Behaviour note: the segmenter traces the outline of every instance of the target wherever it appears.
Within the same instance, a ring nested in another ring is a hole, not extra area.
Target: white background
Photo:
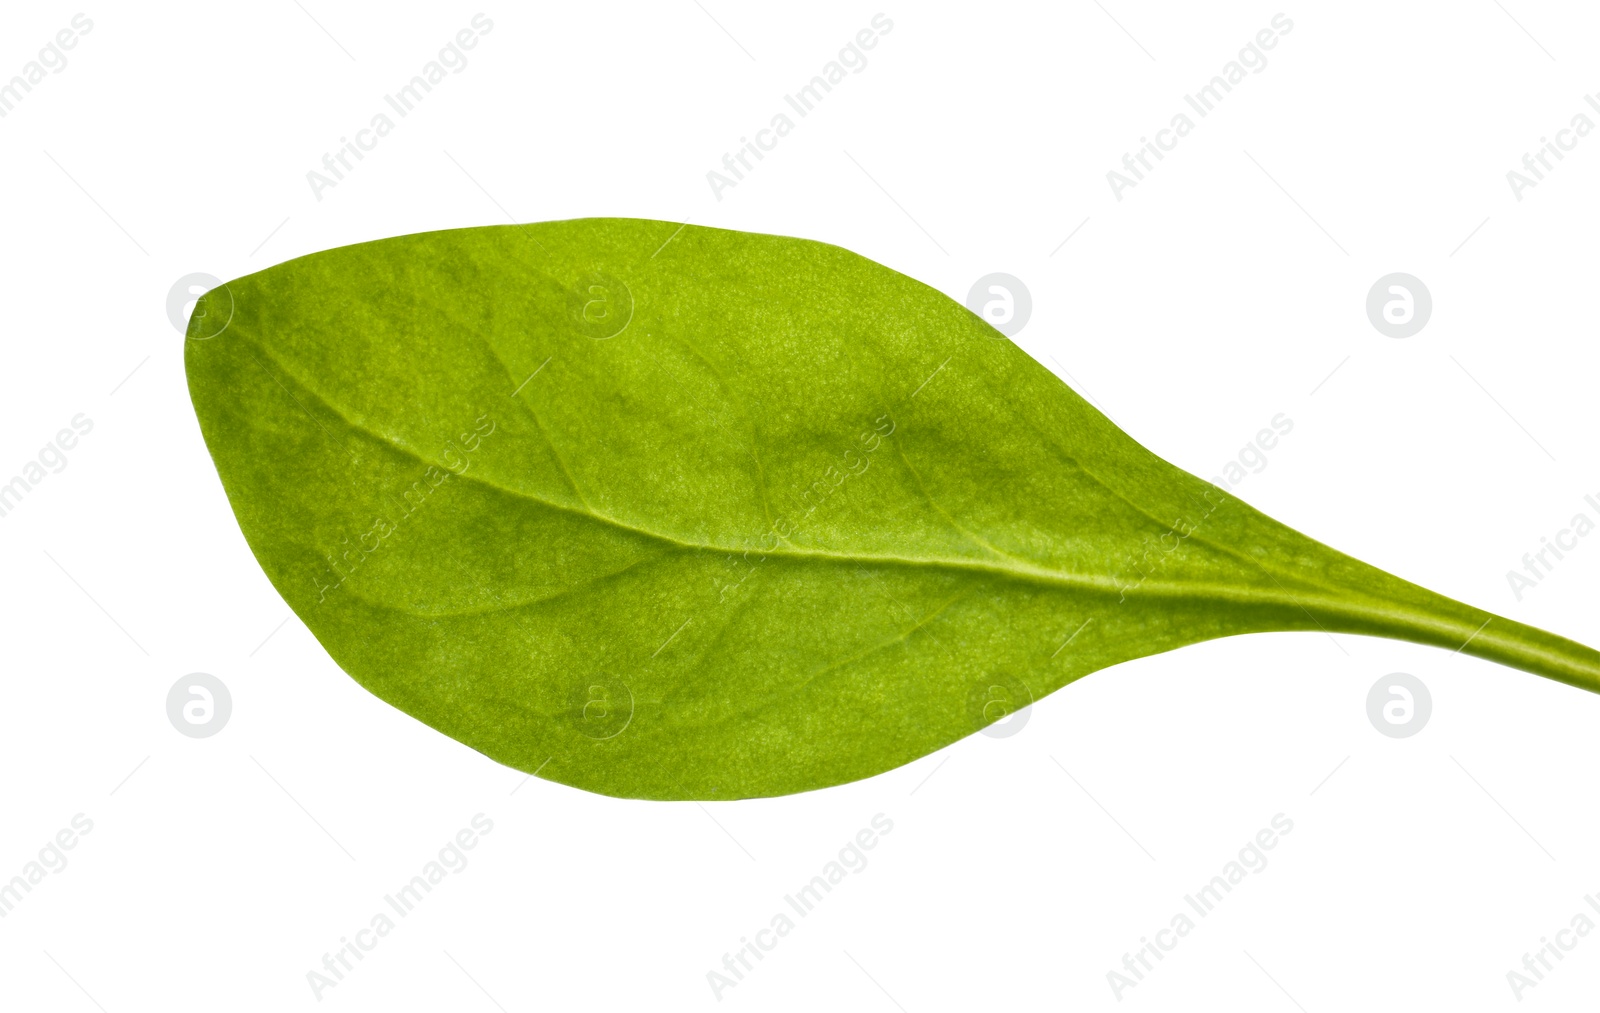
[[[505,4],[461,73],[452,75],[319,202],[305,178],[480,11],[473,5],[272,1],[85,7],[94,29],[0,124],[0,277],[5,287],[0,482],[17,473],[78,412],[95,428],[0,524],[0,880],[17,874],[79,812],[94,822],[68,858],[0,922],[0,1007],[8,1009],[792,1009],[1501,1010],[1519,1006],[1505,975],[1600,893],[1600,823],[1592,793],[1600,697],[1457,654],[1360,637],[1290,634],[1217,641],[1102,671],[1037,704],[1018,735],[974,738],[874,779],[792,798],[704,805],[618,801],[523,777],[385,706],[346,678],[274,592],[245,547],[201,440],[164,300],[191,271],[229,278],[329,247],[429,229],[590,216],[634,216],[827,239],[963,298],[977,277],[1002,270],[1025,281],[1035,309],[1018,342],[1165,459],[1210,478],[1280,411],[1295,428],[1236,492],[1269,514],[1340,549],[1460,600],[1599,644],[1600,537],[1587,539],[1519,602],[1505,575],[1600,492],[1594,452],[1596,135],[1517,201],[1505,173],[1588,106],[1600,17],[1589,5],[1530,0],[1416,4],[946,4]],[[1106,977],[1279,812],[1295,826],[1254,874],[1120,1002]],[[319,1001],[306,976],[479,812],[494,823],[469,860]],[[705,177],[882,9],[893,31],[745,180],[716,200]],[[1282,10],[1295,24],[1269,58],[1120,202],[1105,177]],[[895,826],[854,873],[720,1001],[706,978],[879,812]],[[1391,271],[1414,273],[1432,290],[1432,320],[1407,340],[1379,335],[1363,309],[1369,286]],[[233,718],[215,738],[181,737],[165,715],[168,688],[194,671],[213,673],[232,691]],[[1369,687],[1400,670],[1432,689],[1433,718],[1414,738],[1380,736],[1364,712]],[[0,19],[0,81],[19,71],[80,9],[49,3],[9,4]],[[1521,997],[1525,1009],[1572,1010],[1600,989],[1600,932]]]

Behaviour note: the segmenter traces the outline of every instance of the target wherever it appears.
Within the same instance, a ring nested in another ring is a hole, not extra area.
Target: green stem
[[[1366,595],[1353,598],[1291,598],[1294,607],[1326,631],[1373,635],[1436,646],[1502,664],[1600,694],[1600,651],[1561,636],[1456,601],[1413,585],[1416,599],[1379,601]]]
[[[1486,627],[1460,650],[1464,653],[1493,661],[1549,678],[1592,692],[1600,693],[1600,652],[1577,642],[1513,620],[1493,616]]]

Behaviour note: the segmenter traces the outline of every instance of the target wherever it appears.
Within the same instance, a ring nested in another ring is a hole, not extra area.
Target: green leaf
[[[205,439],[246,539],[272,583],[344,670],[378,697],[506,765],[609,796],[723,799],[799,792],[873,775],[924,756],[1095,670],[1205,640],[1257,631],[1318,630],[1400,638],[1476,655],[1592,690],[1600,689],[1600,652],[1429,592],[1319,544],[1150,454],[980,318],[933,289],[846,250],[818,242],[641,220],[599,219],[416,234],[313,254],[225,284],[199,301],[186,342],[190,390]]]

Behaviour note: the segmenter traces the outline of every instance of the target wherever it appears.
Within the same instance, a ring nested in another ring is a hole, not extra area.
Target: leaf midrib
[[[1270,604],[1305,608],[1305,599],[1329,611],[1391,621],[1400,618],[1417,625],[1438,626],[1438,620],[1425,614],[1394,611],[1385,599],[1371,598],[1312,582],[1306,582],[1331,595],[1296,597],[1280,586],[1278,595],[1244,583],[1147,580],[1127,586],[1111,576],[1066,572],[1014,561],[1009,566],[978,560],[932,556],[917,558],[889,554],[847,553],[789,546],[762,552],[762,557],[811,562],[925,568],[977,573],[1053,588],[1066,588],[1100,594],[1126,594],[1172,599],[1211,600],[1253,605]],[[594,510],[560,503],[465,472],[458,473],[394,437],[356,422],[317,389],[278,359],[266,346],[235,328],[235,334],[248,340],[270,361],[352,431],[366,435],[423,464],[442,469],[460,478],[543,508],[573,515],[670,546],[674,551],[749,554],[750,548],[692,542],[637,526]],[[457,618],[537,605],[566,591],[527,602],[451,612],[424,612],[386,603],[380,606],[420,617]],[[1440,629],[1456,630],[1454,624]]]

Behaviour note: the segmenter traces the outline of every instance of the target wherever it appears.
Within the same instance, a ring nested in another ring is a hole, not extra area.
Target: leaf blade
[[[246,538],[269,578],[342,667],[377,696],[501,762],[585,789],[631,797],[712,799],[788,793],[869,776],[920,757],[993,721],[995,689],[1015,707],[1109,665],[1216,637],[1271,630],[1364,633],[1437,643],[1596,689],[1600,654],[1441,597],[1320,545],[1150,454],[1008,341],[944,295],[855,254],[816,242],[688,226],[655,258],[673,223],[601,219],[420,234],[323,252],[231,282],[197,304],[196,322],[232,306],[224,333],[186,343],[190,388],[204,436]]]

